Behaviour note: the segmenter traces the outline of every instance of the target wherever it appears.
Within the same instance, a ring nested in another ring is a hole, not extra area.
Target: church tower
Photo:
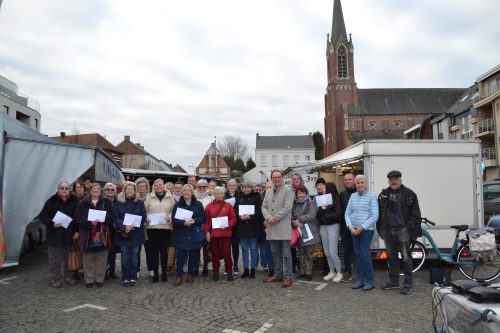
[[[325,96],[325,116],[324,120],[325,132],[325,157],[343,149],[352,144],[346,134],[347,109],[347,105],[357,105],[357,87],[354,76],[354,50],[351,37],[347,38],[342,9],[340,0],[334,0],[333,14],[331,35],[327,36],[326,58],[327,60],[327,75],[328,83]]]

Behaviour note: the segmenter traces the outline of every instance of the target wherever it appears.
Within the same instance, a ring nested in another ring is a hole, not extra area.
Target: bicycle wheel
[[[469,279],[476,281],[483,282],[488,282],[494,280],[500,276],[500,252],[497,248],[497,255],[494,259],[488,258],[476,258],[472,256],[468,245],[464,245],[458,250],[456,259],[458,263],[459,269],[462,274]]]
[[[424,245],[418,241],[413,241],[410,247],[410,251],[412,259],[412,272],[415,272],[419,270],[423,265],[426,259],[426,251]],[[400,275],[402,276],[405,274],[402,270],[403,265],[401,253],[398,253],[398,257],[400,260]],[[387,260],[387,264],[389,265],[389,263]]]

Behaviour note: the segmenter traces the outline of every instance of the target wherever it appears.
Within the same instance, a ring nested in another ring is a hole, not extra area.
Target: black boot
[[[152,282],[157,283],[155,282],[159,282],[159,277],[158,270],[154,270],[154,274],[153,277]]]
[[[255,278],[255,268],[251,268],[250,272],[250,276],[248,276],[252,279]]]
[[[244,271],[244,272],[241,276],[242,279],[245,278],[249,277],[249,269],[245,268]]]
[[[164,282],[168,281],[167,280],[167,274],[166,273],[164,274],[162,273],[161,281]]]

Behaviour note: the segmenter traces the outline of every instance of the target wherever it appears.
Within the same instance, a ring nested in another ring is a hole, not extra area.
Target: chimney
[[[259,133],[256,133],[256,139],[260,138],[259,137]]]
[[[124,141],[130,141],[130,135],[125,135],[124,137]]]
[[[61,138],[65,138],[66,134],[65,132],[60,132],[60,136]]]

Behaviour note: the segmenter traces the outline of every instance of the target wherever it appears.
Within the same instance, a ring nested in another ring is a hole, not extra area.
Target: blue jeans
[[[370,255],[370,247],[374,232],[373,230],[364,230],[361,234],[356,236],[352,236],[354,250],[355,254],[356,268],[356,281],[363,281],[365,284],[368,283],[374,284],[373,267]]]
[[[274,263],[271,248],[270,243],[271,242],[266,239],[264,243],[265,251],[265,255],[267,266],[269,271],[274,271]]]
[[[269,240],[270,245],[274,264],[274,275],[279,277],[283,277],[283,267],[284,263],[286,267],[286,273],[284,277],[288,277],[293,278],[292,258],[291,251],[290,240]]]
[[[248,269],[249,267],[249,257],[248,253],[250,250],[251,260],[250,268],[256,268],[257,264],[257,238],[240,238],[241,247],[242,249],[243,265],[244,269]]]
[[[188,275],[192,274],[194,270],[196,265],[199,261],[200,249],[193,249],[189,250],[181,249],[176,249],[176,277],[182,278],[183,272],[183,267],[185,263],[187,257],[189,254],[188,265]]]
[[[121,253],[122,277],[122,281],[137,280],[138,260],[138,256],[140,245],[120,245]]]

